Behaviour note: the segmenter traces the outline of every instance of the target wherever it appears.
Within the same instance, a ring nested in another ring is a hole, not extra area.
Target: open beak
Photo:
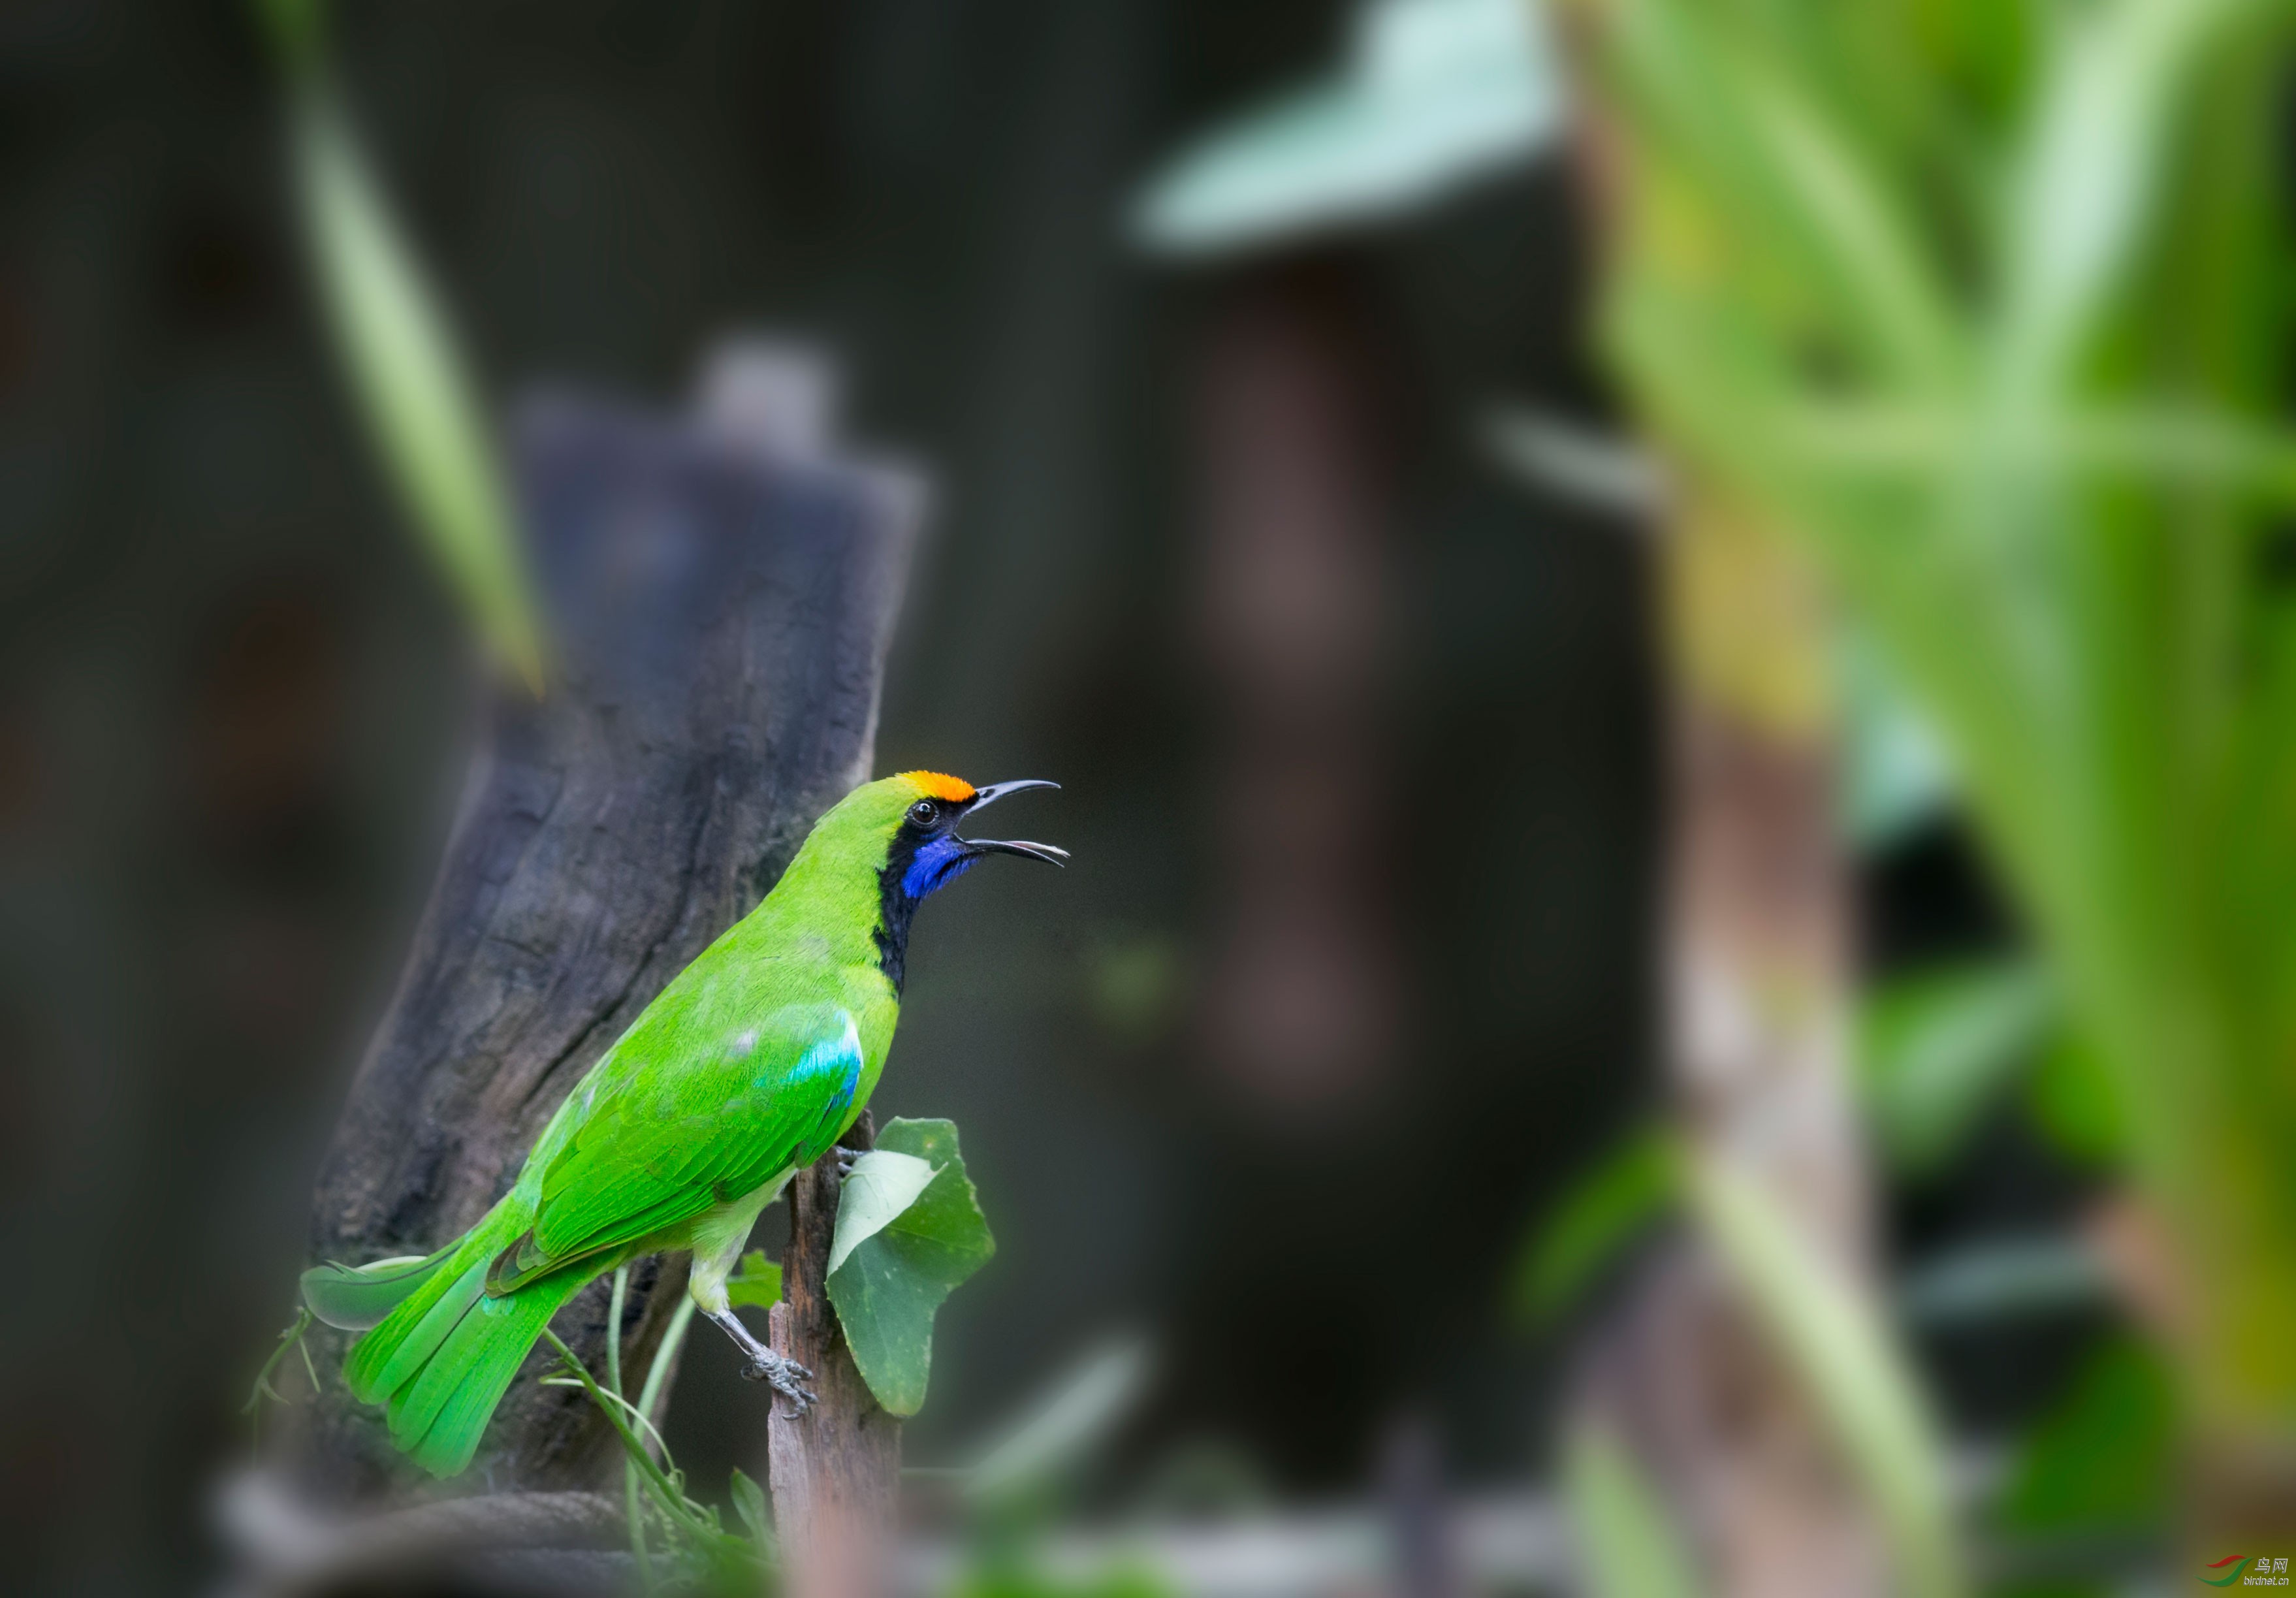
[[[1057,866],[1065,865],[1069,857],[1068,852],[1054,846],[1031,841],[965,839],[962,840],[970,854],[1005,853],[1042,861]],[[966,812],[968,816],[998,799],[1014,793],[1034,789],[1057,790],[1060,784],[1044,780],[1019,780],[993,784],[979,789]]]

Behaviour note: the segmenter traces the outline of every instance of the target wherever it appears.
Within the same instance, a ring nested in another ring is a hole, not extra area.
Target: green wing
[[[757,1190],[786,1170],[820,1158],[844,1127],[864,1069],[863,1051],[853,1016],[835,1004],[794,1004],[732,1030],[715,1048],[679,1047],[677,1059],[647,1059],[653,1038],[636,1031],[616,1047],[632,1057],[605,1061],[569,1102],[577,1118],[564,1136],[545,1135],[535,1225],[498,1256],[488,1275],[487,1291],[498,1296],[581,1258],[632,1242]],[[685,1044],[692,1031],[673,1025],[654,1037]]]

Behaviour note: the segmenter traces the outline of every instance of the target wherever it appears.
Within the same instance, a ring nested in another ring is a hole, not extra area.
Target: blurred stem
[[[627,1264],[618,1266],[612,1278],[607,1333],[605,1342],[608,1372],[607,1389],[617,1400],[623,1397],[621,1345],[629,1275]],[[626,1458],[624,1463],[626,1516],[633,1555],[638,1569],[643,1590],[652,1592],[654,1582],[644,1525],[641,1483],[634,1463]],[[640,1408],[641,1418],[645,1418],[644,1407]]]
[[[310,266],[344,375],[364,417],[371,443],[439,570],[493,652],[537,695],[543,684],[540,614],[493,437],[466,359],[416,255],[360,151],[325,58],[323,0],[252,0],[277,61],[284,93],[293,178]]]
[[[299,1306],[297,1315],[280,1334],[277,1345],[260,1368],[241,1412],[250,1419],[251,1446],[259,1446],[261,1408],[266,1400],[283,1404],[288,1401],[271,1385],[270,1378],[291,1349],[301,1349],[316,1394],[319,1385],[316,1370],[310,1366],[308,1350],[303,1347],[305,1337],[315,1318],[308,1307]]]
[[[683,1293],[647,1373],[637,1405],[638,1415],[652,1427],[659,1427],[659,1405],[670,1372],[674,1370],[682,1342],[695,1314],[695,1304],[690,1293]],[[639,1476],[636,1461],[625,1459],[625,1494],[634,1554],[647,1591],[652,1591],[653,1578],[643,1523]]]
[[[1767,1192],[1722,1161],[1688,1160],[1684,1168],[1694,1209],[1771,1338],[1808,1388],[1880,1515],[1901,1589],[1915,1598],[1954,1598],[1966,1588],[1959,1567],[1944,1457],[1914,1378],[1886,1331],[1874,1301],[1824,1264]]]
[[[665,1514],[698,1543],[715,1551],[720,1545],[738,1543],[701,1518],[632,1430],[619,1404],[606,1394],[575,1354],[554,1332],[545,1326],[542,1335],[561,1356],[562,1364],[589,1395],[621,1439],[627,1457],[641,1471],[642,1478]]]
[[[607,1388],[617,1398],[624,1397],[621,1375],[621,1330],[624,1320],[628,1284],[628,1266],[624,1265],[615,1268],[611,1289],[606,1356],[608,1371]]]
[[[666,1389],[669,1373],[674,1370],[682,1344],[697,1310],[691,1293],[682,1293],[643,1387],[638,1405],[641,1414],[650,1422],[659,1425],[660,1396]]]
[[[481,633],[534,692],[542,691],[540,627],[485,413],[442,311],[353,137],[331,79],[323,70],[299,73],[291,85],[291,111],[299,185],[312,259],[340,358],[377,448],[415,526]]]

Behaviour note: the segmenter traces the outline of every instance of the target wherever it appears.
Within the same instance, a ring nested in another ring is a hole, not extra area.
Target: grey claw
[[[840,1145],[834,1149],[837,1168],[840,1180],[849,1177],[861,1156],[862,1151]]]
[[[799,1363],[767,1351],[763,1357],[751,1360],[743,1366],[742,1373],[746,1379],[767,1382],[775,1391],[791,1401],[800,1414],[807,1414],[816,1401],[816,1394],[801,1384],[812,1379],[812,1372]]]

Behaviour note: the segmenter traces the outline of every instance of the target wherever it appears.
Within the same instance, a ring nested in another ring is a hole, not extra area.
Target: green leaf
[[[1448,4],[1376,4],[1363,9],[1348,70],[1325,80],[1282,93],[1193,142],[1158,173],[1136,202],[1131,230],[1139,244],[1160,255],[1196,258],[1285,247],[1301,236],[1381,226],[1428,208],[1476,180],[1527,163],[1557,147],[1567,128],[1561,53],[1553,44],[1545,9],[1501,0],[1453,0]]]
[[[1568,1308],[1606,1265],[1669,1208],[1677,1185],[1677,1160],[1673,1143],[1660,1128],[1651,1127],[1626,1139],[1580,1177],[1542,1219],[1516,1266],[1513,1297],[1518,1312],[1534,1323],[1546,1323]]]
[[[291,105],[294,164],[311,263],[342,365],[384,465],[442,572],[492,648],[538,693],[541,684],[540,627],[506,491],[483,411],[446,319],[360,152],[324,75],[310,71],[294,82]]]
[[[2023,1532],[2141,1532],[2171,1525],[2178,1498],[2177,1408],[2172,1382],[2158,1355],[2133,1338],[2122,1334],[2110,1340],[2088,1358],[2063,1400],[2022,1442],[1996,1510],[2004,1527]]]
[[[1694,1598],[1702,1589],[1669,1520],[1620,1442],[1607,1426],[1589,1421],[1573,1429],[1565,1460],[1565,1490],[1588,1591],[1595,1598]]]
[[[1083,1574],[1046,1574],[1030,1566],[1013,1568],[993,1559],[987,1569],[964,1576],[950,1591],[950,1598],[1176,1598],[1180,1589],[1148,1564],[1120,1561],[1106,1570]]]
[[[2095,1251],[2072,1237],[2045,1237],[1990,1240],[1967,1244],[1907,1272],[1898,1292],[1898,1305],[1907,1323],[1923,1331],[2091,1308],[2111,1300],[2111,1284]]]
[[[1694,1208],[1754,1314],[1813,1399],[1859,1479],[1876,1512],[1905,1592],[1917,1598],[1947,1598],[1968,1590],[1960,1562],[1941,1447],[1913,1375],[1864,1296],[1821,1261],[1771,1196],[1746,1176],[1711,1160],[1685,1165]]]
[[[1838,672],[1842,693],[1841,776],[1839,800],[1842,827],[1852,844],[1862,852],[1879,853],[1902,842],[1944,811],[1953,802],[1953,779],[1939,740],[1884,666],[1870,640],[1852,628],[1838,651]]]
[[[1144,1389],[1149,1363],[1146,1348],[1135,1340],[1099,1351],[1073,1371],[1017,1425],[983,1455],[966,1478],[965,1493],[975,1499],[1010,1497],[1056,1477],[1101,1441],[1129,1412]]]
[[[775,1544],[765,1495],[758,1483],[736,1466],[731,1471],[730,1486],[735,1512],[761,1549],[769,1549]]]
[[[2078,1034],[2067,1033],[2056,1038],[2045,1052],[2029,1086],[2028,1108],[2037,1127],[2060,1153],[2080,1164],[2109,1168],[2120,1161],[2127,1143],[2120,1105],[2104,1063],[2093,1045]]]
[[[1866,1102],[1882,1146],[1894,1168],[1911,1175],[1931,1175],[1953,1155],[2016,1069],[2031,1059],[2057,1016],[2057,1004],[2041,969],[2021,958],[1925,971],[1888,983],[1868,997],[1861,1019],[1861,1076]]]
[[[856,1196],[851,1177],[840,1204],[837,1235],[847,1236],[846,1203],[866,1206],[869,1212],[853,1224],[857,1237],[829,1274],[827,1288],[857,1365],[877,1401],[893,1415],[914,1415],[924,1401],[930,1373],[933,1318],[942,1301],[992,1257],[996,1248],[961,1157],[955,1127],[947,1120],[895,1119],[883,1129],[872,1153],[903,1154],[931,1167],[931,1178],[905,1207],[879,1222],[874,1216],[898,1187],[870,1183]]]
[[[767,1258],[763,1250],[752,1250],[742,1258],[738,1269],[727,1281],[728,1302],[733,1307],[749,1306],[768,1307],[781,1300],[783,1273],[780,1266]]]
[[[926,1160],[879,1148],[865,1153],[854,1163],[842,1185],[828,1270],[832,1276],[858,1245],[877,1233],[911,1207],[934,1178],[937,1168]]]

